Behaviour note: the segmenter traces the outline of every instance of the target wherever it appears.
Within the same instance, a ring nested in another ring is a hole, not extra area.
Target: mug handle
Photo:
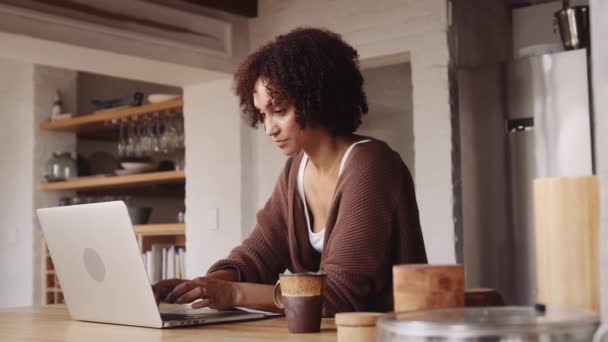
[[[282,295],[280,285],[280,278],[276,283],[273,290],[273,301],[276,307],[280,309],[284,309],[285,308],[284,304],[282,300]]]

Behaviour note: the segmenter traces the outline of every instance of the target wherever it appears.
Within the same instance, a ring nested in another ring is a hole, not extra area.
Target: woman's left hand
[[[176,286],[167,296],[165,301],[169,303],[174,303],[181,304],[190,303],[198,299],[202,300],[191,305],[195,309],[205,307],[221,310],[233,307],[237,305],[236,300],[237,295],[235,283],[218,279],[207,277],[201,277],[186,281]]]

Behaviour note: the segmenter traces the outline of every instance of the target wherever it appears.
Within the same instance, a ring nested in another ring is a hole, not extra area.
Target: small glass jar
[[[77,177],[77,166],[76,161],[69,152],[54,152],[52,157],[47,161],[46,168],[46,173],[45,177],[49,182],[62,181],[66,180],[70,178]]]
[[[178,212],[177,218],[177,222],[181,224],[185,222],[185,213],[183,211],[179,211],[181,212]]]

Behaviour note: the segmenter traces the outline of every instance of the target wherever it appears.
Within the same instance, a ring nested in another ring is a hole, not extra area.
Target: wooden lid
[[[377,319],[385,315],[384,313],[374,312],[350,312],[346,313],[337,313],[335,316],[335,324],[339,326],[375,326]]]

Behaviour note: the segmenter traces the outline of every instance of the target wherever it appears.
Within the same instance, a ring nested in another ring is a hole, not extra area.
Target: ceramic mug
[[[312,273],[281,274],[276,285],[273,298],[276,306],[285,310],[285,314],[288,322],[288,329],[290,333],[302,333],[319,332],[322,315],[323,293],[323,288],[325,280],[325,273]]]

